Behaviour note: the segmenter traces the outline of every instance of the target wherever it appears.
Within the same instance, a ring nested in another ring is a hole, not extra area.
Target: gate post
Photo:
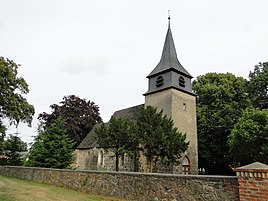
[[[235,172],[238,177],[239,187],[239,193],[240,201],[247,201],[251,200],[262,201],[268,201],[268,165],[258,162],[256,162],[251,164],[234,169]]]

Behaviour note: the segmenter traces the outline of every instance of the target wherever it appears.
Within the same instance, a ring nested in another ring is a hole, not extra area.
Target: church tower
[[[159,111],[163,109],[163,113],[172,118],[174,122],[174,126],[178,128],[179,132],[186,133],[186,140],[189,141],[189,146],[187,151],[183,155],[177,173],[181,174],[198,174],[198,163],[197,140],[196,110],[196,95],[192,91],[191,79],[193,78],[180,63],[178,60],[170,26],[170,16],[169,18],[169,22],[162,55],[160,61],[151,73],[147,77],[149,80],[149,90],[144,94],[145,98],[145,106],[152,106],[158,108]]]

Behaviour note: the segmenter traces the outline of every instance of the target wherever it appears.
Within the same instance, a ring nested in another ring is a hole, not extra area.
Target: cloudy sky
[[[38,123],[36,118],[39,113],[50,112],[49,104],[59,103],[65,95],[75,95],[93,101],[99,106],[102,118],[107,122],[114,111],[143,103],[145,98],[141,95],[147,91],[147,81],[146,77],[157,64],[160,59],[168,23],[167,16],[170,9],[171,17],[171,27],[179,59],[181,63],[194,78],[209,72],[228,72],[247,78],[249,72],[259,62],[268,61],[268,19],[267,15],[268,1],[263,0],[144,0],[25,0],[0,0],[0,55],[9,58],[22,65],[19,70],[19,75],[25,78],[30,88],[30,92],[26,97],[29,102],[35,106],[36,112],[31,129],[22,124],[19,129],[20,135],[24,141],[32,141],[31,136],[35,135]],[[11,128],[8,132],[13,132]]]

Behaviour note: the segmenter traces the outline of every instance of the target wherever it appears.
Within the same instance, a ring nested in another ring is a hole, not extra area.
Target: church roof
[[[144,107],[144,104],[140,104],[142,105],[139,105],[131,107],[116,111],[112,116],[118,118],[127,119],[136,120],[140,109]],[[95,147],[99,147],[99,146],[95,138],[94,139],[95,129],[100,127],[102,123],[98,124],[96,124],[93,128],[80,144],[78,145],[77,149],[89,149]],[[109,124],[109,122],[108,122],[104,124]]]
[[[99,146],[95,138],[94,137],[95,129],[100,127],[103,124],[101,123],[97,124],[96,124],[83,140],[78,146],[77,149],[87,149],[95,147],[99,147]]]
[[[148,78],[163,72],[166,71],[172,70],[177,71],[191,78],[193,78],[192,77],[179,62],[177,56],[175,46],[173,39],[172,34],[170,27],[170,21],[169,23],[168,30],[166,36],[161,58],[159,63],[158,64],[154,69],[147,77]]]
[[[144,104],[140,104],[140,105],[135,106],[120,110],[117,111],[111,116],[124,119],[137,120],[138,114],[140,110],[144,107]]]

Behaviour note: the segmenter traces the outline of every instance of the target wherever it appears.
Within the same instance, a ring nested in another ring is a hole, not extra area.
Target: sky
[[[29,142],[33,141],[33,136],[37,136],[38,114],[45,112],[51,113],[49,106],[60,102],[64,96],[73,95],[95,102],[99,106],[101,116],[104,121],[108,121],[113,113],[118,110],[144,103],[144,94],[148,88],[148,81],[146,77],[155,67],[160,59],[168,26],[168,10],[170,10],[171,20],[171,28],[179,61],[194,78],[209,72],[225,73],[227,72],[247,78],[249,73],[257,63],[268,61],[268,19],[267,15],[268,1],[263,0],[139,0],[18,0],[0,0],[0,56],[11,59],[22,66],[19,69],[19,76],[23,77],[29,85],[30,92],[25,96],[30,104],[34,105],[36,113],[31,127],[21,124],[18,129],[19,135],[23,141]],[[14,128],[10,127],[7,134],[15,132]]]

